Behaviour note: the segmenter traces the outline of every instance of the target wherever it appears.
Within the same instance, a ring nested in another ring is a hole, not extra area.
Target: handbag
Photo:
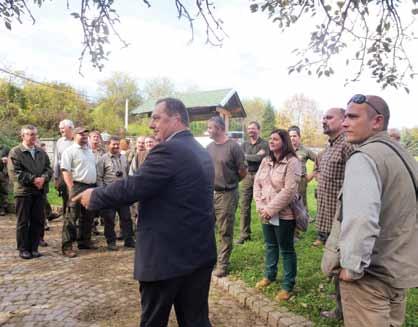
[[[295,218],[296,226],[297,229],[306,232],[308,228],[309,222],[309,216],[303,201],[302,197],[298,192],[290,203],[290,207]]]
[[[303,202],[303,200],[302,196],[298,193],[297,192],[295,196],[292,200],[289,205],[289,206],[292,211],[294,218],[295,216],[296,229],[306,232],[308,228],[309,222],[309,215]],[[287,165],[284,176],[284,179],[287,173]]]

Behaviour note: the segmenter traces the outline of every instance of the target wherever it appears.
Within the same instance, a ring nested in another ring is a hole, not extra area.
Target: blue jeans
[[[280,225],[276,226],[268,224],[262,224],[265,244],[265,271],[264,276],[271,281],[275,281],[277,276],[279,253],[282,257],[283,265],[283,280],[281,286],[282,289],[289,292],[293,290],[296,281],[297,267],[297,259],[294,247],[294,242],[295,220],[286,220],[280,219]]]

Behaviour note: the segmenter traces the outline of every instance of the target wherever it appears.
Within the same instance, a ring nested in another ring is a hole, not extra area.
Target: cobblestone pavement
[[[15,217],[10,215],[5,217],[0,217],[0,327],[26,327],[37,326],[41,327],[80,326],[138,326],[139,314],[139,298],[138,283],[133,280],[133,251],[122,247],[116,252],[106,252],[103,235],[96,237],[100,248],[94,251],[90,250],[79,251],[79,257],[71,259],[63,257],[60,252],[61,219],[50,223],[51,230],[46,232],[45,239],[50,245],[45,248],[40,248],[40,252],[44,254],[40,259],[23,260],[18,257],[15,240]],[[256,327],[267,326],[264,322],[222,290],[212,286],[210,294],[210,318],[214,327]],[[169,326],[177,326],[174,314],[171,315]]]

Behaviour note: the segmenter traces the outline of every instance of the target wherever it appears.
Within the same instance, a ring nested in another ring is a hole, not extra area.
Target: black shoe
[[[131,248],[135,248],[135,241],[132,239],[127,239],[126,241],[125,239],[124,246],[124,247]]]
[[[123,237],[120,233],[117,237],[117,240],[123,240]]]
[[[38,258],[42,256],[42,254],[37,251],[32,251],[31,253],[33,258]]]
[[[55,213],[51,213],[47,218],[48,221],[51,221],[56,219],[60,217],[61,215],[62,214]]]
[[[95,250],[99,248],[93,243],[91,242],[87,243],[79,243],[78,245],[78,249],[82,250],[84,249],[88,249]]]
[[[110,243],[107,245],[107,249],[110,251],[116,251],[118,250],[118,246],[117,248],[116,243]]]
[[[235,244],[240,245],[244,244],[246,242],[251,240],[251,239],[250,237],[244,238],[242,237],[236,241]]]
[[[48,243],[44,240],[40,240],[39,242],[39,246],[43,247],[47,247],[48,245]]]
[[[5,208],[0,208],[0,216],[5,216],[6,215],[6,211]]]
[[[28,260],[28,259],[32,259],[32,254],[28,251],[24,250],[19,252],[19,256],[23,259]]]

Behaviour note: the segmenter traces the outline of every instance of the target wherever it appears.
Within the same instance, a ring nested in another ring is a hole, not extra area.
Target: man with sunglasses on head
[[[404,321],[406,305],[406,289],[418,286],[418,236],[417,203],[418,168],[415,160],[404,148],[390,138],[387,132],[390,114],[388,105],[381,97],[370,95],[355,95],[349,101],[343,125],[348,142],[358,145],[347,162],[342,192],[341,233],[339,238],[341,270],[339,276],[345,323],[346,327],[362,327],[401,326]]]

